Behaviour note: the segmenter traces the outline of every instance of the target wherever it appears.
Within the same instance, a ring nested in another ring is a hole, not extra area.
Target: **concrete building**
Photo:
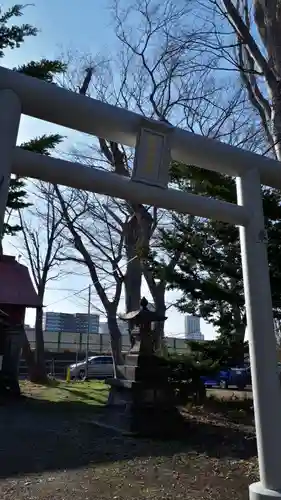
[[[201,333],[200,328],[200,317],[198,316],[189,315],[185,317],[185,338],[188,340],[203,341],[205,336]]]
[[[195,333],[186,334],[185,339],[187,340],[202,341],[206,340],[204,338],[204,335],[200,332],[193,332]]]
[[[76,332],[75,324],[74,315],[69,313],[47,311],[44,315],[43,324],[43,329],[48,332],[56,332],[60,331],[71,332]]]
[[[88,327],[91,334],[95,333],[99,333],[99,315],[95,314],[91,314],[90,317],[90,326],[89,323],[89,317],[87,313],[76,313],[75,316],[76,326],[76,330],[74,330],[78,333],[88,333]]]
[[[62,331],[66,333],[79,333],[83,334],[88,332],[89,319],[87,313],[78,313],[74,314],[58,312],[47,311],[44,315],[44,320],[43,327],[46,332],[57,332]],[[90,333],[99,333],[99,315],[91,314],[90,317]]]
[[[119,327],[120,331],[122,335],[128,335],[128,326],[127,322],[117,319],[117,323]],[[100,322],[99,327],[99,333],[102,334],[109,334],[109,332],[107,322],[103,321],[105,322]]]

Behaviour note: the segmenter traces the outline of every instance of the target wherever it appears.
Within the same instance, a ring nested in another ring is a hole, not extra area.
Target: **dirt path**
[[[103,430],[92,425],[82,424],[79,415],[47,409],[37,412],[27,406],[1,407],[0,420],[1,443],[0,448],[0,486],[1,498],[17,500],[24,499],[56,500],[121,499],[214,499],[223,500],[227,499],[240,500],[248,499],[248,484],[256,479],[255,443],[252,434],[235,426],[225,429],[223,421],[218,428],[211,420],[207,423],[201,422],[199,426],[195,421],[190,423],[190,433],[180,442],[166,442],[128,438]]]

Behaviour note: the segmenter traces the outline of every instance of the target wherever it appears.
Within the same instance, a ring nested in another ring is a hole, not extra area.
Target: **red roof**
[[[41,302],[33,286],[29,273],[28,268],[17,262],[14,256],[1,255],[0,258],[0,304],[4,304],[19,305],[27,307],[36,307],[41,306]]]

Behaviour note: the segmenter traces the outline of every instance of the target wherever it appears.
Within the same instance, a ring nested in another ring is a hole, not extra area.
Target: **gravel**
[[[0,447],[0,497],[6,500],[39,499],[46,500],[131,499],[156,499],[216,499],[243,500],[248,498],[248,485],[257,479],[257,467],[255,439],[252,427],[234,424],[222,419],[218,422],[215,415],[202,416],[186,414],[189,430],[181,441],[156,441],[145,439],[125,437],[93,425],[83,423],[81,416],[76,413],[47,410],[36,412],[26,404],[1,406],[0,419],[1,442]]]

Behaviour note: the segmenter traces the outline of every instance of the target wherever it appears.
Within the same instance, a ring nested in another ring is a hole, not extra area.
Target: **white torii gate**
[[[133,201],[228,222],[239,226],[250,355],[260,476],[260,482],[250,485],[250,500],[277,498],[281,500],[281,390],[278,378],[276,347],[273,323],[272,307],[261,191],[261,182],[266,185],[281,189],[281,167],[279,162],[152,120],[146,119],[137,114],[66,90],[25,75],[0,67],[0,235],[2,231],[10,177],[11,173],[121,198]],[[74,163],[25,151],[16,146],[21,113],[53,123],[130,146],[136,147],[134,168],[131,179]],[[168,171],[170,155],[174,160],[237,177],[237,205],[182,192],[168,188]]]

